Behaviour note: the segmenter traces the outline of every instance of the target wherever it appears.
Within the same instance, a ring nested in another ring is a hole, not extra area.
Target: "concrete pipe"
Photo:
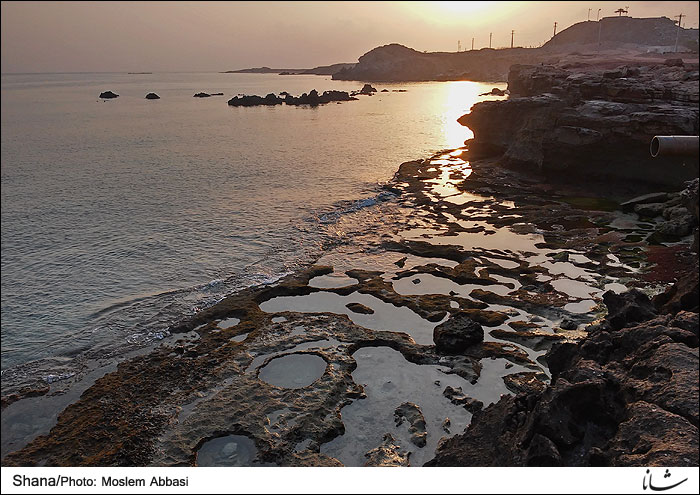
[[[699,136],[656,136],[652,138],[650,145],[650,152],[652,157],[663,156],[682,156],[697,157],[699,153]]]

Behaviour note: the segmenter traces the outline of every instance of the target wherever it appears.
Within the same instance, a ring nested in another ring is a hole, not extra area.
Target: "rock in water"
[[[433,339],[435,343],[437,352],[443,354],[456,354],[463,351],[468,347],[483,342],[484,336],[484,332],[482,326],[478,323],[472,320],[466,313],[461,312],[453,315],[445,322],[435,327],[433,335]]]
[[[346,307],[351,311],[361,314],[373,314],[374,310],[360,303],[352,302],[354,303],[350,303],[346,304]]]
[[[365,456],[368,460],[366,461],[365,466],[389,467],[394,466],[409,466],[409,453],[401,450],[395,438],[389,433],[385,433],[382,444],[366,453]]]
[[[108,91],[100,93],[99,98],[106,99],[111,99],[119,97],[119,95],[111,91]]]
[[[203,98],[210,97],[211,95],[207,93],[203,92],[200,92],[195,94],[192,96],[199,98]]]
[[[377,92],[377,89],[373,87],[370,84],[366,83],[359,92],[359,94],[367,95],[371,95],[373,93]]]
[[[406,420],[409,424],[409,431],[411,434],[411,442],[418,447],[421,448],[425,446],[427,442],[427,434],[425,418],[421,410],[417,405],[410,402],[405,402],[396,409],[394,414],[395,422],[397,426],[401,425]]]
[[[148,93],[145,97],[145,99],[153,100],[158,99],[160,99],[160,96],[155,93]]]

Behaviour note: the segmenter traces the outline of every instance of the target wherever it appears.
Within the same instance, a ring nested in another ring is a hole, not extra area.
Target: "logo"
[[[685,482],[689,478],[686,478],[676,483],[665,486],[660,486],[652,484],[652,474],[648,468],[644,477],[643,484],[643,489],[646,490],[648,488],[653,491],[663,491],[671,489],[676,487]],[[672,476],[668,468],[663,475],[664,483],[673,481],[671,480],[665,481]],[[648,482],[646,481],[648,476]]]

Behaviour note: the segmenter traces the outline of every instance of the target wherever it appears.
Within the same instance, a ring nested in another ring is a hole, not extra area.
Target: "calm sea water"
[[[356,90],[362,83],[333,81],[329,77],[199,73],[171,74],[69,74],[1,75],[2,251],[2,369],[49,356],[73,354],[83,349],[158,338],[169,324],[239,288],[275,278],[312,259],[333,235],[333,218],[373,202],[381,192],[377,184],[390,179],[401,162],[423,157],[442,149],[461,146],[472,133],[455,122],[492,87],[506,85],[457,82],[376,85],[377,89],[406,89],[319,107],[230,108],[225,102],[236,93],[257,94],[286,91],[296,95],[314,89]],[[98,100],[99,92],[112,90],[122,96],[110,101]],[[199,91],[224,93],[224,97],[192,98]],[[163,98],[152,102],[143,98],[151,90]]]

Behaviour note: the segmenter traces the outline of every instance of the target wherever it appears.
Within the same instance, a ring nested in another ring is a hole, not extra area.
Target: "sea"
[[[227,100],[236,94],[303,93],[312,90],[360,90],[362,82],[334,81],[329,76],[214,73],[58,73],[1,75],[1,320],[3,372],[32,363],[42,371],[41,360],[66,358],[90,351],[117,356],[121,348],[144,345],[169,337],[168,326],[209,306],[243,287],[271,282],[317,259],[326,248],[347,241],[347,218],[392,196],[380,186],[390,180],[402,162],[431,156],[438,151],[462,146],[473,133],[455,121],[479,101],[499,98],[479,95],[507,84],[464,81],[391,84],[374,83],[378,93],[353,101],[320,106],[228,107]],[[121,96],[103,101],[98,94],[109,89]],[[197,92],[225,94],[208,98],[192,97]],[[145,100],[148,92],[158,93],[160,100]]]

